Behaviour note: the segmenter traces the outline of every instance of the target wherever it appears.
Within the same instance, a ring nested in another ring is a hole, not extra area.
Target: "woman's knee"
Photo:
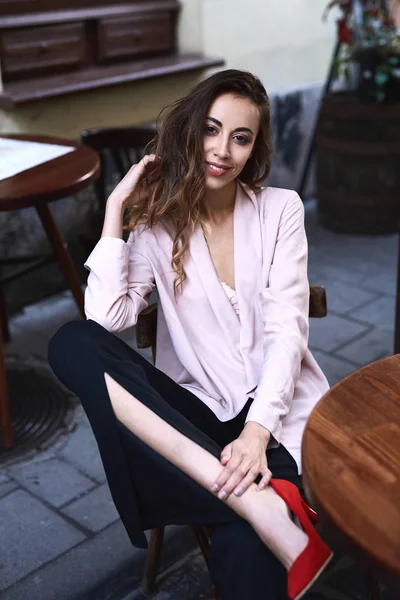
[[[48,362],[56,375],[63,372],[66,366],[82,360],[87,355],[88,347],[93,345],[97,332],[97,328],[103,329],[99,325],[92,321],[72,321],[63,325],[53,336],[50,340],[48,347]]]

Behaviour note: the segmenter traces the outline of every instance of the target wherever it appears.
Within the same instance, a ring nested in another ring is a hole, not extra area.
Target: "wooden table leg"
[[[58,228],[48,205],[46,204],[37,204],[36,209],[58,262],[71,290],[83,318],[85,318],[84,307],[84,298],[81,287],[80,281],[66,245]]]
[[[0,419],[2,443],[5,448],[11,448],[13,445],[13,435],[11,425],[11,418],[10,403],[7,386],[5,362],[1,329],[0,330]]]
[[[399,235],[398,246],[397,274],[396,302],[395,317],[395,329],[394,350],[394,354],[400,353],[400,237]]]
[[[7,308],[6,307],[4,295],[0,286],[0,329],[4,343],[10,341],[10,334],[8,324]]]

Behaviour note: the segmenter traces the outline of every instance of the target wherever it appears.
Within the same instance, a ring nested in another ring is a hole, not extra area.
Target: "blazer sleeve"
[[[154,278],[153,269],[147,256],[147,246],[141,235],[136,233],[130,235],[127,242],[119,238],[107,237],[101,238],[85,263],[85,267],[90,271],[85,292],[85,313],[87,318],[95,321],[111,332],[117,332],[135,325],[139,314],[148,306],[148,297],[154,287]]]
[[[294,390],[300,374],[301,364],[308,345],[309,323],[309,286],[307,274],[308,249],[304,223],[304,207],[298,195],[294,192],[288,200],[282,213],[279,225],[273,260],[270,270],[268,285],[260,294],[259,300],[263,323],[263,361],[257,389],[246,420],[258,422],[269,430],[276,443],[280,443],[282,420],[288,414],[294,394]]]

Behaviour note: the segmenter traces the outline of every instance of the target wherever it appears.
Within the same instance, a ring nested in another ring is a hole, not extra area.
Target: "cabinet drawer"
[[[4,80],[15,79],[23,76],[34,77],[44,72],[72,68],[83,65],[87,62],[87,52],[85,32],[85,27],[83,23],[70,24],[7,30],[0,34],[0,53]]]
[[[98,61],[102,62],[119,58],[172,51],[174,46],[174,26],[172,14],[166,10],[153,15],[111,18],[101,20],[98,24],[98,50],[97,55]]]

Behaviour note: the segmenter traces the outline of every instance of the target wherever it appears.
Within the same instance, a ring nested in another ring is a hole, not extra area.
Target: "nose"
[[[214,155],[222,159],[226,159],[230,156],[229,145],[229,138],[226,138],[222,136],[216,140],[216,142],[214,150]]]

